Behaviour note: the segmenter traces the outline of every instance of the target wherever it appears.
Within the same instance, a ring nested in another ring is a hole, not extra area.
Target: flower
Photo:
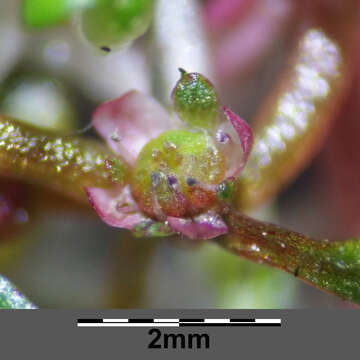
[[[218,210],[231,196],[234,178],[239,174],[245,165],[251,150],[253,140],[251,129],[247,123],[228,108],[220,106],[217,95],[211,82],[198,73],[188,73],[181,69],[181,77],[176,85],[172,94],[175,111],[170,115],[154,98],[132,90],[119,98],[104,103],[97,108],[93,115],[92,125],[106,141],[113,151],[124,158],[132,169],[131,181],[125,186],[115,185],[112,189],[94,188],[86,188],[86,193],[92,206],[103,221],[111,226],[130,229],[140,236],[166,235],[174,231],[193,239],[209,239],[227,233],[227,227],[220,215]]]

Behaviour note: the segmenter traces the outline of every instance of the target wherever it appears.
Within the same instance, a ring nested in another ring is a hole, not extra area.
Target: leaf
[[[0,276],[0,309],[37,309],[37,306],[30,302],[24,295],[20,293],[20,291],[13,286],[9,280],[2,276]]]

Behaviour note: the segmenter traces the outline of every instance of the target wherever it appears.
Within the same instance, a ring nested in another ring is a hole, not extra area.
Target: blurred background
[[[0,180],[0,217],[3,224],[14,224],[15,230],[0,232],[0,273],[8,277],[40,308],[138,308],[288,308],[311,307],[349,307],[347,303],[304,284],[285,273],[235,257],[213,244],[189,247],[173,240],[135,239],[126,231],[110,228],[101,221],[89,207],[74,206],[57,194],[50,196],[31,184]],[[167,106],[170,96],[166,82],[166,60],[184,56],[188,36],[180,20],[172,25],[172,35],[179,45],[166,50],[166,41],[155,27],[160,15],[156,12],[152,26],[144,35],[125,47],[107,54],[95,50],[80,36],[75,18],[45,29],[28,29],[22,22],[21,0],[0,0],[0,112],[39,126],[62,132],[77,133],[88,125],[93,111],[99,103],[134,89],[153,94]],[[215,83],[223,103],[250,122],[259,106],[274,84],[280,70],[287,66],[287,56],[297,34],[296,25],[301,20],[294,10],[292,0],[238,1],[245,4],[235,13],[223,13],[224,21],[209,0],[195,2],[197,26],[202,35],[195,41],[206,40],[207,51],[203,65],[196,56],[186,56],[186,70],[193,71],[204,65]],[[274,199],[249,215],[313,236],[332,239],[357,230],[353,222],[334,228],[332,221],[336,215],[332,210],[336,189],[346,186],[330,175],[338,171],[332,168],[334,152],[329,147],[334,141],[331,135],[324,149],[301,174]],[[7,206],[9,197],[17,209],[15,218],[9,219]],[[233,51],[234,43],[243,49],[243,56],[223,56]],[[341,214],[349,203],[337,204],[335,209]],[[44,202],[52,202],[51,207],[45,207]],[[194,44],[197,49],[205,44]],[[167,79],[172,87],[174,82]]]

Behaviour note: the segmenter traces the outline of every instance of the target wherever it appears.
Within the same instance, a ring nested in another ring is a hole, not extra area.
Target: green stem
[[[102,144],[96,141],[79,137],[59,135],[32,127],[5,116],[0,116],[0,172],[2,176],[21,179],[31,183],[38,184],[53,189],[64,195],[77,199],[85,200],[84,187],[110,187],[116,184],[125,184],[128,167],[122,159],[112,153]]]
[[[237,212],[232,212],[224,216],[229,228],[229,235],[222,237],[218,241],[223,247],[239,255],[258,263],[263,263],[281,269],[318,288],[335,294],[344,299],[360,304],[360,239],[349,239],[345,241],[333,242],[326,240],[319,241],[269,223],[261,222],[250,218]]]

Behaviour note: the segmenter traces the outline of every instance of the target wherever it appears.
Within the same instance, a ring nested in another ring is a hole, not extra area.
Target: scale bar
[[[178,327],[181,325],[178,323],[123,323],[105,322],[103,323],[77,323],[78,328],[79,327],[125,327],[129,328],[142,327],[149,327],[153,328],[158,327]]]
[[[152,318],[154,319],[146,318],[135,318],[131,319],[78,319],[77,323],[77,327],[149,327],[153,328],[160,327],[239,327],[243,326],[256,327],[264,327],[281,326],[281,319],[231,319],[227,318],[221,319],[197,318],[189,319],[191,318],[183,319],[166,319]]]
[[[244,323],[246,322],[238,323],[232,323],[228,322],[230,323],[198,323],[200,324],[186,323],[180,324],[180,327],[187,327],[191,326],[202,327],[264,327],[281,326],[281,323],[260,323],[254,322]]]

